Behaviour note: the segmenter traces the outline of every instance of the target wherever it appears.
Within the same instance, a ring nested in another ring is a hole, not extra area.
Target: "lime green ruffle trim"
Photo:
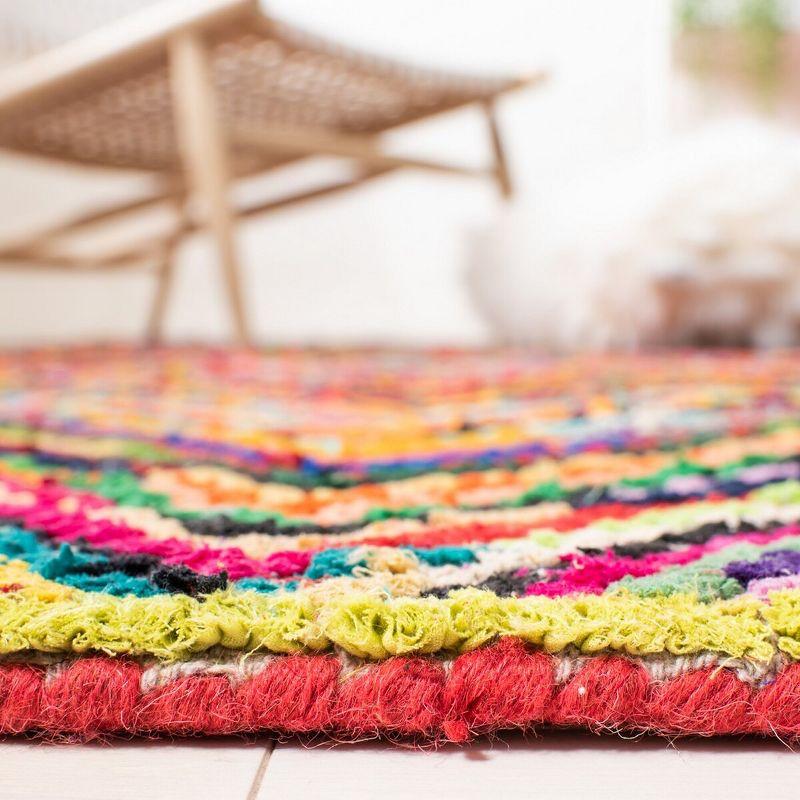
[[[585,654],[614,651],[638,656],[665,652],[681,656],[709,650],[737,658],[769,661],[779,650],[793,658],[800,658],[800,590],[775,591],[768,605],[748,595],[704,604],[691,594],[640,598],[624,590],[612,595],[587,596],[500,598],[489,592],[466,588],[445,598],[401,598],[386,600],[360,594],[320,602],[301,592],[280,596],[229,590],[207,595],[202,601],[181,595],[121,598],[77,591],[67,596],[50,597],[31,586],[26,590],[0,595],[0,654],[33,651],[148,655],[167,660],[182,659],[218,646],[237,650],[294,653],[323,651],[336,646],[355,656],[377,660],[401,654],[461,653],[503,636],[514,636],[554,654],[572,646]]]

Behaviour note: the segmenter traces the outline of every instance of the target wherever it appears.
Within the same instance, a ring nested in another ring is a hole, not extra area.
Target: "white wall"
[[[549,184],[646,143],[660,127],[663,102],[666,0],[402,0],[275,0],[268,5],[274,12],[331,37],[422,63],[474,70],[526,72],[545,65],[554,75],[548,87],[509,97],[501,106],[513,167],[522,194],[545,196]],[[258,337],[264,341],[480,342],[488,335],[459,278],[472,228],[489,223],[500,204],[492,187],[467,180],[406,173],[382,180],[353,193],[246,224],[241,235],[250,309]],[[66,276],[53,272],[38,273],[0,272],[0,344],[136,336],[141,330],[151,287],[146,276],[130,274]],[[30,166],[5,155],[0,162],[0,234],[8,234],[89,204],[93,198],[121,191],[124,185],[66,170]],[[175,339],[220,339],[228,331],[208,245],[198,239],[183,248],[168,330]],[[482,119],[470,110],[416,128],[396,142],[417,154],[440,154],[478,164],[486,153]]]

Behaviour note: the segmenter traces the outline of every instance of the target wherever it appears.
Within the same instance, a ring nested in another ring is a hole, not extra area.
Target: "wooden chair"
[[[495,114],[497,96],[542,79],[541,73],[522,79],[493,79],[451,75],[368,56],[306,34],[263,14],[255,0],[172,0],[161,2],[0,71],[0,148],[91,166],[146,171],[154,176],[154,190],[145,196],[80,215],[28,239],[0,247],[0,264],[72,268],[155,267],[158,282],[147,327],[150,340],[160,339],[173,272],[173,255],[178,242],[196,230],[205,229],[214,237],[238,344],[250,341],[234,236],[235,221],[348,189],[402,168],[491,178],[505,197],[511,195],[512,183]],[[479,104],[487,118],[492,166],[476,170],[434,161],[386,154],[379,135],[393,128],[470,104]],[[320,154],[348,159],[358,167],[354,177],[293,195],[237,208],[228,199],[232,182]],[[63,254],[63,239],[83,230],[118,221],[162,203],[174,205],[177,223],[165,236],[86,258]]]

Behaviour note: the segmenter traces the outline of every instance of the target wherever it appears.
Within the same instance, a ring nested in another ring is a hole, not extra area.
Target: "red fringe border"
[[[597,731],[641,730],[670,735],[713,735],[747,733],[793,738],[800,735],[800,664],[787,665],[772,682],[758,689],[739,679],[733,671],[718,667],[693,671],[665,681],[652,681],[642,666],[621,656],[591,657],[566,683],[555,685],[556,659],[511,639],[462,655],[448,664],[424,657],[396,657],[348,672],[334,655],[286,655],[269,661],[261,672],[238,684],[219,674],[182,677],[144,694],[139,689],[143,666],[131,660],[98,656],[79,658],[56,672],[25,664],[0,665],[0,734],[31,732],[87,738],[106,733],[129,734],[214,735],[266,731],[287,734],[323,732],[339,738],[360,738],[378,735],[412,737],[439,742],[464,742],[473,736],[500,730],[549,725],[579,727]]]

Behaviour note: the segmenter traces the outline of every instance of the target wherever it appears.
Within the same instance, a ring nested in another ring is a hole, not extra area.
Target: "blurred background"
[[[667,343],[787,345],[798,337],[800,267],[800,170],[795,130],[800,120],[800,3],[787,0],[564,0],[558,4],[541,0],[271,0],[265,7],[275,16],[348,45],[423,65],[488,74],[548,71],[548,82],[503,97],[498,108],[517,193],[505,202],[489,182],[403,170],[348,193],[244,223],[239,229],[247,299],[255,337],[261,343],[319,343],[478,344],[513,339],[561,349]],[[18,270],[0,269],[0,341],[1,345],[139,338],[153,287],[148,275],[122,271],[68,275],[52,270]],[[107,198],[123,197],[140,177],[41,163],[9,152],[0,155],[0,238],[31,230]],[[225,341],[230,329],[209,244],[199,235],[182,246],[166,324],[167,341]],[[487,160],[484,119],[469,107],[396,132],[389,142],[403,152],[479,165]],[[29,3],[1,0],[0,62],[18,62],[33,36],[40,51],[62,39],[70,24]],[[63,10],[83,7],[77,27],[107,22],[144,4],[107,0],[72,0]],[[267,188],[342,168],[330,159],[319,159],[290,174],[268,176]]]

